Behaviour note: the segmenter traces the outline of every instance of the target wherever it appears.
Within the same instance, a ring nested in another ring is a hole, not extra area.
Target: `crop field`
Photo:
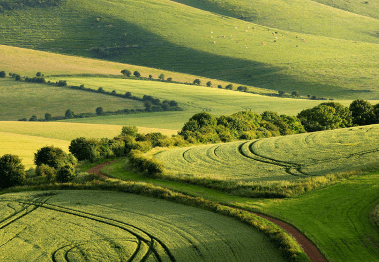
[[[46,8],[28,8],[12,12],[0,18],[2,38],[0,44],[9,45],[102,59],[158,68],[269,89],[291,92],[297,90],[303,95],[313,95],[336,99],[361,97],[367,99],[375,99],[379,98],[375,77],[378,73],[377,29],[379,22],[376,18],[365,17],[313,2],[300,0],[289,3],[282,1],[261,2],[263,7],[251,16],[273,21],[271,27],[263,21],[250,22],[209,12],[170,1],[152,0],[103,1],[97,0],[79,2],[69,0],[56,7]],[[244,2],[235,0],[230,4],[244,10]],[[291,29],[285,25],[295,25]],[[35,28],[43,28],[43,30],[32,30]]]
[[[250,261],[253,256],[255,261],[285,261],[269,240],[256,230],[234,219],[196,208],[156,199],[129,194],[115,192],[83,191],[52,191],[43,193],[39,192],[8,194],[0,196],[1,213],[0,218],[0,260],[7,261],[121,261]]]
[[[377,143],[379,136],[379,125],[366,126],[350,128],[277,137],[248,141],[244,141],[221,144],[190,147],[167,150],[155,154],[156,158],[162,161],[170,174],[178,176],[186,176],[203,177],[216,180],[224,180],[245,183],[263,181],[291,180],[303,177],[323,175],[359,169],[375,165],[379,156],[379,147]]]

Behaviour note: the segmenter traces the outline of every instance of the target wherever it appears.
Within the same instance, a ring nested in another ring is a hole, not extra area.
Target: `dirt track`
[[[266,219],[274,223],[280,227],[295,238],[298,243],[300,244],[304,251],[312,262],[327,262],[327,261],[314,244],[300,232],[295,228],[289,224],[282,221],[262,214],[251,212],[256,215]],[[87,170],[87,173],[101,175],[99,176],[107,177],[101,173],[101,169],[107,165],[114,162],[112,162],[107,162],[96,166],[91,168],[92,169]]]

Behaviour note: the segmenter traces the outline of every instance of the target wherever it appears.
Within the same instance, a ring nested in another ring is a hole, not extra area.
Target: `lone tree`
[[[211,87],[212,86],[212,82],[210,81],[209,80],[206,84],[207,87]]]
[[[164,81],[165,77],[163,73],[161,74],[160,74],[158,78],[162,81]]]
[[[128,77],[132,76],[131,75],[131,72],[129,70],[125,69],[121,71],[122,74]]]
[[[7,75],[6,74],[5,71],[0,71],[0,77],[3,78]]]
[[[26,178],[25,169],[24,165],[21,163],[21,159],[17,156],[16,155],[6,154],[7,155],[3,155],[0,159],[0,188],[6,188],[14,186],[21,185],[24,183]]]
[[[198,85],[202,84],[201,83],[200,79],[195,79],[193,82],[193,84]]]
[[[74,112],[69,109],[67,109],[65,113],[65,117],[68,118],[73,118],[74,116]]]
[[[298,91],[294,91],[290,94],[295,97],[299,97],[300,95]]]
[[[135,75],[138,79],[141,75],[138,71],[134,71],[133,75],[134,73],[134,77]]]
[[[102,107],[98,107],[97,109],[96,107],[96,114],[100,116],[101,115],[103,114],[103,108]]]

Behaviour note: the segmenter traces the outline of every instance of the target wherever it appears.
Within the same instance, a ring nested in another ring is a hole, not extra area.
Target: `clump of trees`
[[[373,106],[370,102],[362,99],[357,99],[352,102],[348,108],[339,103],[333,102],[326,102],[312,108],[301,111],[297,116],[301,121],[306,131],[309,132],[334,129],[355,126],[374,124],[379,124],[379,104]]]
[[[4,154],[0,159],[0,188],[3,189],[24,184],[26,179],[25,167],[24,166],[21,162],[21,160],[18,156],[10,154]]]

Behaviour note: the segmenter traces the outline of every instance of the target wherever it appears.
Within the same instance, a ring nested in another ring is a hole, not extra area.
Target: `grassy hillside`
[[[165,83],[167,82],[146,81],[104,78],[78,77],[64,77],[68,84],[79,85],[84,83],[86,87],[96,89],[100,86],[107,91],[115,90],[119,93],[131,92],[133,95],[140,96],[144,94],[153,96],[163,100],[176,100],[185,111],[174,112],[148,113],[133,115],[102,117],[67,120],[73,122],[120,124],[128,123],[139,126],[153,127],[171,129],[181,129],[186,121],[194,114],[203,111],[203,110],[215,115],[229,115],[239,111],[248,110],[259,113],[268,110],[278,112],[282,114],[295,115],[304,109],[320,104],[323,101],[300,99],[283,98],[264,96],[248,93],[215,88],[210,88],[202,86]],[[335,101],[348,105],[351,101],[346,100],[342,101]],[[48,79],[55,81],[61,78],[57,77]]]
[[[316,4],[323,7],[316,12],[313,7],[314,2],[298,1],[288,8],[305,15],[293,20],[294,15],[281,10],[285,4],[274,2],[282,14],[296,23],[314,28],[323,28],[324,32],[334,31],[358,35],[357,37],[346,37],[342,40],[333,35],[329,38],[304,30],[293,32],[268,27],[212,13],[170,1],[151,0],[137,1],[133,0],[123,1],[78,1],[69,0],[56,7],[40,8],[30,8],[9,12],[0,18],[2,38],[0,44],[11,45],[98,58],[165,69],[266,88],[290,92],[297,90],[303,95],[313,95],[337,98],[357,98],[374,99],[379,97],[376,88],[377,63],[378,53],[376,36],[359,32],[376,31],[379,25],[377,20],[353,15],[347,12]],[[273,12],[277,9],[262,6],[264,12]],[[361,31],[347,27],[348,23],[360,27]],[[287,19],[277,18],[284,24],[293,24]],[[322,21],[327,21],[332,27],[325,27]],[[312,14],[310,22],[305,18],[308,13]],[[313,26],[321,23],[320,27]]]
[[[64,116],[67,109],[72,110],[75,114],[84,113],[95,113],[96,107],[102,107],[106,111],[115,111],[125,109],[144,109],[143,102],[134,100],[121,98],[97,93],[88,92],[66,88],[43,84],[35,84],[16,81],[10,78],[0,78],[0,100],[8,102],[0,104],[0,120],[4,121],[9,120],[17,120],[21,118],[25,118],[29,119],[32,115],[36,115],[38,119],[45,119],[45,113],[49,113],[55,116]]]

